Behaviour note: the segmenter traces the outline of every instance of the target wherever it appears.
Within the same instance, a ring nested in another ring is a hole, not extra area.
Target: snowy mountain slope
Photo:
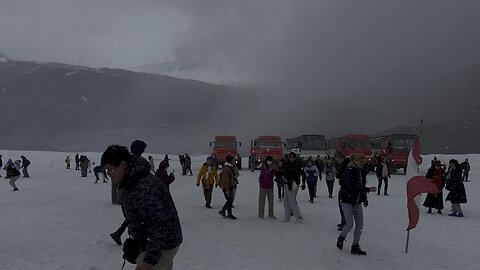
[[[461,161],[468,157],[472,166],[471,182],[466,184],[468,204],[462,205],[465,215],[463,219],[434,214],[429,216],[423,208],[418,227],[411,232],[410,253],[404,254],[407,220],[404,175],[394,175],[390,181],[389,196],[369,195],[370,204],[365,210],[365,225],[361,245],[369,254],[364,257],[350,255],[349,250],[353,234],[348,234],[345,251],[336,250],[335,244],[338,233],[335,226],[339,220],[336,195],[332,200],[327,197],[325,181],[319,182],[317,199],[314,204],[309,204],[306,190],[299,193],[298,201],[305,220],[303,224],[282,223],[283,206],[275,199],[275,213],[279,220],[258,220],[257,215],[258,191],[258,172],[241,171],[234,211],[239,220],[233,221],[223,219],[216,213],[225,201],[219,189],[214,190],[213,209],[205,209],[202,190],[195,186],[195,177],[179,175],[180,170],[177,158],[171,157],[171,169],[175,169],[177,179],[170,187],[179,213],[185,239],[175,260],[175,269],[234,269],[295,269],[299,270],[322,269],[369,269],[373,267],[381,269],[477,269],[478,252],[476,246],[480,239],[478,225],[480,221],[480,198],[476,195],[480,190],[480,155],[437,156],[444,161],[454,157]],[[94,177],[80,178],[79,171],[65,169],[64,159],[68,153],[72,158],[75,153],[10,151],[0,151],[4,162],[9,158],[17,158],[24,153],[32,162],[30,169],[31,178],[17,181],[20,192],[12,192],[1,170],[0,187],[1,223],[0,269],[41,269],[104,270],[121,268],[121,248],[115,245],[109,236],[123,220],[119,205],[110,204],[110,184],[94,184]],[[193,169],[195,175],[205,157],[193,157]],[[99,162],[100,153],[86,153],[94,162]],[[421,170],[425,171],[432,156],[425,156]],[[370,186],[378,184],[372,173],[368,178]],[[164,155],[154,154],[156,166]],[[445,203],[447,213],[451,205]],[[135,269],[132,265],[127,265],[126,269]]]

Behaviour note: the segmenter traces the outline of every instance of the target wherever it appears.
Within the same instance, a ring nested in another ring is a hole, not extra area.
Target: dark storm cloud
[[[176,60],[186,65],[198,66],[207,65],[220,66],[243,70],[252,70],[271,81],[308,88],[320,88],[336,90],[347,90],[354,87],[366,87],[394,69],[407,65],[415,65],[415,61],[428,61],[432,58],[445,59],[444,66],[436,66],[441,71],[445,71],[446,66],[465,65],[479,60],[478,47],[480,43],[479,33],[480,23],[477,15],[480,5],[479,1],[391,1],[378,0],[374,1],[204,1],[193,7],[185,3],[178,7],[190,13],[194,21],[190,30],[176,47],[175,52]]]
[[[188,67],[206,67],[230,71],[237,74],[248,73],[259,81],[275,85],[284,85],[324,92],[343,91],[351,92],[355,89],[366,88],[393,70],[433,59],[444,59],[434,70],[439,72],[478,61],[480,41],[479,1],[396,1],[374,0],[365,1],[251,0],[194,1],[172,0],[105,0],[101,1],[47,0],[42,1],[26,0],[3,0],[0,4],[0,51],[26,59],[51,60],[95,66],[125,67],[174,60],[178,65]]]

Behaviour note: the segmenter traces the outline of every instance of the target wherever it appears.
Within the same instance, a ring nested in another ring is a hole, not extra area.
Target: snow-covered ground
[[[335,244],[339,232],[335,229],[339,219],[336,195],[332,200],[327,197],[325,181],[319,182],[318,197],[313,205],[309,203],[307,191],[300,191],[298,200],[304,219],[304,224],[282,223],[283,205],[275,199],[275,213],[279,220],[257,219],[258,189],[257,185],[258,172],[241,171],[234,211],[239,220],[224,220],[217,213],[225,201],[219,189],[214,192],[213,209],[205,209],[202,191],[195,184],[196,176],[181,176],[178,160],[174,156],[170,162],[177,178],[170,188],[179,213],[184,235],[184,242],[175,260],[175,269],[206,269],[210,270],[251,269],[306,269],[478,269],[480,234],[480,172],[480,155],[437,155],[443,162],[453,157],[461,161],[468,157],[472,168],[470,182],[466,184],[468,203],[462,206],[466,218],[448,217],[450,203],[445,203],[444,215],[426,214],[426,209],[422,207],[419,225],[411,232],[409,254],[404,253],[407,222],[405,183],[405,175],[394,175],[390,181],[389,196],[368,195],[370,204],[365,210],[365,224],[361,247],[369,253],[365,257],[349,254],[353,231],[347,238],[346,249],[338,251]],[[17,159],[23,154],[31,160],[30,172],[31,178],[17,180],[18,192],[12,192],[8,182],[4,180],[5,171],[1,169],[0,188],[0,269],[68,269],[95,270],[120,269],[123,262],[121,247],[115,245],[109,236],[123,221],[120,206],[110,204],[110,184],[100,183],[94,184],[94,175],[81,179],[79,171],[65,169],[64,159],[68,153],[73,159],[74,153],[10,151],[1,151],[4,164],[8,158]],[[193,157],[193,169],[195,175],[206,157]],[[99,163],[100,153],[85,153],[95,162]],[[433,156],[424,156],[425,161],[420,170],[425,171]],[[368,179],[370,185],[377,185],[376,177],[372,173]],[[153,155],[157,165],[164,155]],[[126,269],[135,269],[127,263]]]

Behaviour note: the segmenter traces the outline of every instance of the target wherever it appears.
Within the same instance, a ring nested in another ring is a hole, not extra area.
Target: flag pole
[[[406,245],[405,249],[405,253],[408,253],[409,240],[409,236],[410,230],[408,230],[407,233]]]

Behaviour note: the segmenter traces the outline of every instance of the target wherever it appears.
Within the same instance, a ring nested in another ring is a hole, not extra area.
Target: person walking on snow
[[[236,185],[235,180],[235,175],[232,163],[233,161],[233,156],[227,154],[226,160],[222,169],[220,173],[218,183],[224,194],[226,201],[223,207],[218,213],[225,218],[234,219],[238,219],[232,214],[233,196],[233,189]]]
[[[325,178],[328,191],[329,195],[329,199],[333,197],[333,191],[335,179],[336,170],[335,167],[335,163],[333,159],[329,156],[326,158],[325,165]]]
[[[367,161],[366,156],[359,154],[354,154],[352,160],[342,176],[342,183],[339,194],[341,205],[345,218],[346,223],[341,232],[337,240],[337,248],[341,250],[343,249],[343,243],[348,233],[352,230],[354,221],[355,221],[355,227],[354,236],[351,248],[351,254],[366,255],[367,253],[361,249],[359,243],[363,229],[364,222],[363,217],[363,208],[362,204],[367,201],[367,193],[376,191],[377,187],[365,187],[363,182],[361,170]]]
[[[301,223],[303,220],[303,218],[296,199],[297,197],[299,187],[303,190],[305,189],[305,174],[301,167],[300,163],[297,159],[295,152],[290,152],[288,156],[288,161],[284,162],[283,166],[280,169],[281,174],[284,184],[284,200],[285,218],[281,221],[285,222],[289,222],[292,211],[296,219],[296,223]]]
[[[173,260],[183,240],[181,225],[175,205],[170,193],[162,181],[150,173],[150,166],[146,159],[132,156],[126,147],[118,145],[110,145],[101,156],[101,165],[105,167],[113,183],[120,185],[124,190],[122,201],[122,212],[128,223],[129,233],[140,248],[134,256],[127,256],[129,262],[136,263],[136,270],[151,270],[155,269],[168,270],[173,269]]]
[[[309,202],[312,203],[314,202],[314,199],[316,195],[316,188],[318,180],[319,175],[320,173],[317,167],[314,165],[312,160],[308,160],[304,170],[306,176],[306,180],[309,193],[309,198],[310,196]]]
[[[203,164],[198,174],[196,184],[198,188],[201,182],[205,201],[205,208],[211,209],[212,192],[213,192],[214,185],[218,186],[218,178],[217,169],[213,162],[213,157],[209,156],[207,159],[206,163]]]
[[[169,174],[168,173],[167,171],[169,166],[168,167],[167,162],[163,161],[161,161],[157,170],[155,174],[160,180],[164,182],[164,183],[168,190],[170,185],[170,184],[174,182],[175,181],[175,177],[173,172]]]
[[[71,169],[71,160],[70,156],[67,156],[65,160],[66,165],[66,169]]]

